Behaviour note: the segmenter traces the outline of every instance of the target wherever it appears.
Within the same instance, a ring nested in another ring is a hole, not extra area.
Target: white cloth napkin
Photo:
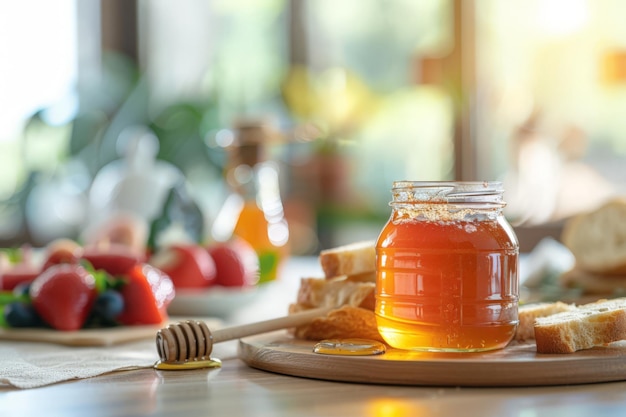
[[[69,380],[87,378],[115,371],[152,367],[158,359],[154,340],[144,340],[136,342],[104,347],[70,347],[47,343],[36,343],[0,341],[0,388],[8,386],[25,389],[38,387]]]

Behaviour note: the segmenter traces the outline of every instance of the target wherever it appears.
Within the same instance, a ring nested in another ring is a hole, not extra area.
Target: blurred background
[[[120,207],[156,221],[174,197],[184,213],[192,213],[207,240],[233,188],[229,175],[237,137],[255,126],[265,162],[269,160],[277,173],[281,202],[288,227],[291,254],[315,254],[321,249],[366,238],[375,238],[389,214],[390,187],[394,180],[503,180],[506,188],[507,216],[516,227],[523,251],[529,251],[543,236],[558,236],[564,219],[626,192],[626,25],[622,24],[626,3],[614,0],[210,0],[20,0],[0,3],[0,245],[43,245],[59,237],[78,238],[86,227]]]

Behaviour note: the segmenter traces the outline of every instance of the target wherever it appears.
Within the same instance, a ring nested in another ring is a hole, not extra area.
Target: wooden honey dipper
[[[189,320],[171,324],[159,330],[156,335],[156,346],[160,359],[154,366],[158,369],[171,370],[192,369],[208,367],[220,367],[221,361],[209,358],[214,344],[277,330],[294,327],[305,324],[318,317],[323,316],[335,308],[331,306],[306,310],[283,317],[210,331],[206,323],[202,321]]]

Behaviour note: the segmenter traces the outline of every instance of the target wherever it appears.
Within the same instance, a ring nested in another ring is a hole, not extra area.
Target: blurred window
[[[626,120],[623,115],[626,108],[626,27],[623,20],[626,4],[614,1],[566,0],[507,1],[481,0],[476,2],[477,76],[476,92],[478,96],[476,116],[480,177],[506,178],[509,204],[508,214],[516,223],[534,225],[558,221],[578,212],[591,209],[614,195],[626,193]]]
[[[0,59],[3,63],[0,67],[0,155],[0,200],[10,197],[22,183],[30,170],[50,170],[57,166],[67,140],[67,130],[56,131],[53,135],[41,138],[37,122],[30,126],[25,125],[26,121],[40,109],[55,107],[42,115],[51,124],[59,126],[69,122],[77,105],[75,94],[77,69],[76,0],[61,0],[53,2],[45,0],[4,1],[0,5]]]
[[[0,208],[0,242],[5,245],[28,242],[32,239],[27,230],[25,218],[28,208],[26,203],[36,182],[34,172],[50,174],[56,170],[65,158],[70,132],[70,122],[77,108],[76,84],[78,77],[76,0],[61,0],[53,2],[45,0],[4,1],[0,5],[0,106]]]
[[[309,70],[322,93],[318,112],[313,114],[326,129],[324,141],[335,145],[338,153],[349,155],[352,176],[350,192],[343,192],[343,205],[386,216],[391,182],[401,179],[443,180],[454,178],[453,102],[442,67],[443,61],[452,51],[454,26],[451,2],[446,0],[413,1],[399,0],[382,2],[375,0],[352,0],[342,1],[322,0],[305,2],[308,61]]]
[[[207,100],[216,97],[219,106],[220,118],[225,125],[237,116],[267,112],[278,111],[276,102],[280,97],[280,84],[288,67],[286,17],[285,13],[287,2],[283,0],[214,0],[186,0],[174,2],[166,0],[139,0],[141,59],[150,83],[150,87],[157,103],[165,104],[183,100]]]

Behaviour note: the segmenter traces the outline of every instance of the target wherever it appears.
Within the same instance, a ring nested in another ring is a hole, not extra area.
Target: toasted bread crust
[[[375,315],[373,311],[347,305],[337,309],[333,310],[324,317],[317,318],[308,324],[297,327],[294,331],[294,336],[301,339],[319,341],[319,340],[339,338],[359,338],[375,340],[384,342],[384,340],[378,331]]]
[[[376,263],[375,241],[363,241],[321,251],[319,256],[319,260],[323,271],[326,278],[331,278],[343,275],[355,275],[372,272],[376,270],[375,261]]]
[[[538,353],[572,353],[576,351],[621,340],[626,339],[626,298],[605,300],[584,305],[566,312],[536,319],[534,330]]]

